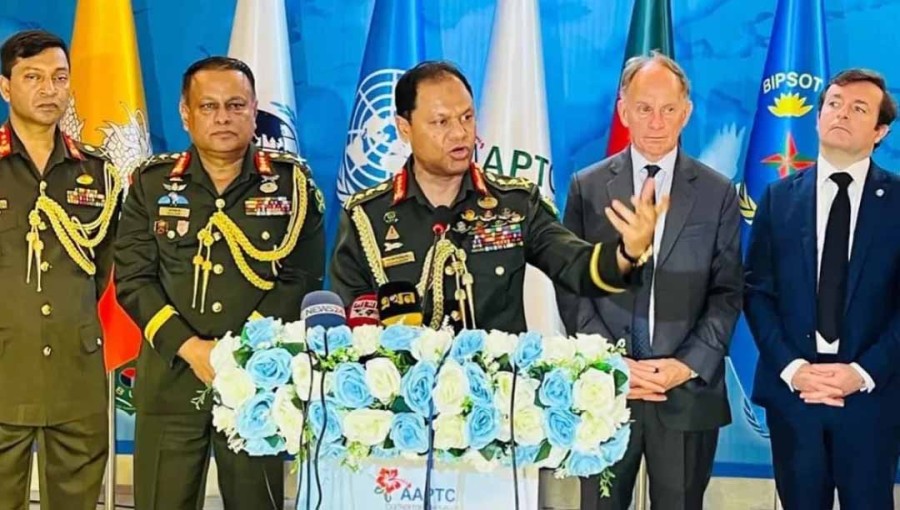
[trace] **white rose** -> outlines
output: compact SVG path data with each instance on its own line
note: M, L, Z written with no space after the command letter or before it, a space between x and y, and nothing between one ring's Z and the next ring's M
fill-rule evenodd
M464 369L459 363L452 359L448 359L441 369L437 377L435 389L433 395L436 410L442 415L456 415L461 413L464 399L469 395L470 391L468 380Z
M418 338L412 342L411 353L416 360L420 360L429 361L437 363L442 359L445 352L449 349L453 338L451 334L444 330L437 331L426 328L424 328Z
M578 378L573 387L573 407L584 412L599 415L608 414L615 401L615 382L612 375L590 367Z
M213 415L213 424L216 430L224 433L227 435L231 435L236 424L236 413L234 410L224 406L214 406L212 413Z
M297 396L303 401L307 401L310 397L315 400L321 398L322 373L319 371L314 371L312 378L310 373L312 369L309 356L304 351L294 356L291 362L292 374L292 380L294 384ZM329 373L325 381L326 394L330 388L331 378L331 373Z
M592 334L594 335L577 334L575 340L576 351L590 363L604 358L608 353L611 346L606 338L600 335Z
M512 402L512 384L513 378L511 372L499 372L494 377L495 392L494 395L494 405L505 414L509 414ZM516 384L515 405L517 411L521 408L534 405L535 395L539 382L533 379L518 376Z
M611 438L616 429L615 425L608 415L602 416L585 413L581 415L581 421L576 430L575 448L583 453L598 448L601 443Z
M510 355L516 348L518 340L517 336L496 330L491 330L485 338L484 351L485 357L489 360L497 359L505 355Z
M304 320L298 320L284 325L282 333L283 342L288 343L305 343L306 339L306 328Z
M536 445L545 439L543 427L543 412L536 406L532 405L516 410L515 415L515 435L516 443L520 445ZM506 414L501 416L501 423L497 438L502 442L507 442L511 441L512 437L510 426L510 416Z
M210 363L212 367L217 374L229 368L237 368L238 364L234 357L234 351L240 348L240 338L233 337L229 331L228 333L217 341L210 354Z
M560 336L553 336L543 338L543 349L540 361L546 363L559 364L559 363L573 360L576 354L576 343L568 337Z
M241 405L252 397L256 392L256 387L249 374L245 371L237 367L231 367L224 370L216 375L213 381L213 388L219 395L223 404L232 409L238 409Z
M615 402L612 407L611 420L615 423L617 428L630 421L631 415L631 409L627 407L627 393L624 393L616 397Z
M555 469L562 463L569 453L569 449L555 447L551 447L550 452L547 458L537 463L535 467L542 468Z
M352 345L360 356L368 356L372 354L378 349L380 342L381 328L373 325L361 325L352 330Z
M500 466L500 462L495 458L491 460L486 460L479 450L470 449L464 454L463 459L478 472L489 472L493 471Z
M365 375L367 384L372 395L384 404L389 404L395 396L399 394L401 385L401 377L399 371L391 360L386 358L376 358L366 362L365 367L366 371Z
M466 421L464 417L460 415L451 416L449 415L439 415L434 421L434 429L435 435L434 444L434 448L445 450L453 448L460 449L464 449L468 447L466 428Z
M295 389L289 386L282 386L276 391L272 414L275 422L282 434L285 438L287 451L289 454L293 455L299 452L303 433L304 417L302 411L295 405L293 401L297 396Z
M347 413L343 418L343 432L348 441L361 443L366 446L376 446L382 444L390 431L394 414L390 411L385 410L363 409L357 409Z

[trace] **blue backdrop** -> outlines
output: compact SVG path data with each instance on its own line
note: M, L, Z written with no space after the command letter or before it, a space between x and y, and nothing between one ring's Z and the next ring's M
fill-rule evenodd
M696 156L715 152L719 171L738 179L757 101L776 0L673 0L675 55L692 79L695 111L682 139L685 149ZM571 172L603 157L633 0L540 0L540 5L555 181L555 189L566 190ZM354 97L374 0L286 0L302 154L310 163L329 203L328 228L331 239L336 221L335 177L343 155L349 111ZM137 30L153 147L157 151L182 150L188 142L177 114L180 74L194 59L227 52L235 0L132 0ZM900 16L900 0L826 0L829 65L832 73L849 66L868 66L884 73L896 96L900 87L900 63L895 54L900 38L893 24ZM425 0L426 56L454 60L467 74L480 97L495 7L495 0ZM742 413L742 389L731 372L728 377L736 423L722 431L716 472L721 475L770 476L768 445ZM3 0L0 4L0 41L17 29L41 27L71 39L76 0ZM900 139L892 133L876 153L877 161L888 168L900 168ZM556 196L561 209L565 204L564 190ZM6 117L6 105L0 105L0 117Z

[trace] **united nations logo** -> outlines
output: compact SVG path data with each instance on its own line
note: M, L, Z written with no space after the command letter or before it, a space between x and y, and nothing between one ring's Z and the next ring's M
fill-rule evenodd
M257 111L256 128L254 136L254 143L262 148L292 153L298 153L298 137L294 128L295 122L295 112L287 105L271 101L264 110L261 106Z
M339 199L343 202L353 194L361 190L375 185L385 180L402 167L411 152L409 146L401 140L394 121L395 111L393 97L395 84L404 71L397 69L382 69L372 73L362 80L356 95L355 106L351 116L345 153L338 179L337 188Z

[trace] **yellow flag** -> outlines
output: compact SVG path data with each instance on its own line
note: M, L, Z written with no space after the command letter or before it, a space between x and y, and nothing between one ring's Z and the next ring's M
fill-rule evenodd
M151 152L141 71L132 9L130 0L78 0L71 49L71 74L72 102L60 124L62 129L72 137L88 144L103 147L122 175L123 185L127 187L131 173Z
M70 136L85 143L102 148L121 174L123 186L127 189L132 173L142 161L151 155L151 148L132 8L130 0L78 0L74 30L70 53L72 99L60 124L61 129ZM107 369L111 370L137 357L141 342L141 332L120 306L115 298L114 284L104 291L98 307L105 338L104 352Z

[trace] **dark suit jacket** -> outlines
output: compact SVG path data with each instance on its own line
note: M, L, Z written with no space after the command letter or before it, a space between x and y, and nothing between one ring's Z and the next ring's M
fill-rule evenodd
M809 409L779 376L793 359L801 358L814 362L816 358L817 245L816 240L817 169L810 169L771 184L759 201L746 255L746 315L760 353L752 399L759 404L786 413ZM859 416L896 419L899 383L896 376L900 360L900 179L872 163L865 183L857 221L848 273L847 293L838 357L841 363L857 362L874 380L876 387L874 393L857 393L846 398L845 408Z
M668 392L668 400L655 406L663 423L676 430L693 431L713 429L730 423L731 418L724 381L724 358L727 354L732 333L741 309L743 283L740 253L740 219L736 193L732 183L710 168L687 156L679 149L672 181L671 202L659 250L655 255L655 324L652 344L654 357L675 357L690 366L700 376ZM631 150L626 150L578 172L571 181L564 221L568 228L589 242L615 242L618 236L603 212L614 198L627 204L634 192ZM601 299L579 298L557 289L561 315L569 333L598 333L612 340L624 338L631 353L631 330L635 293L631 291Z

